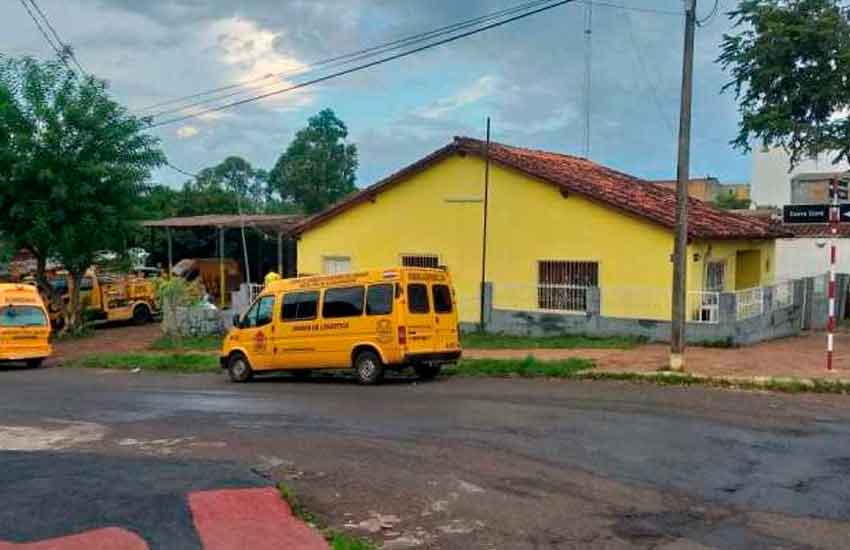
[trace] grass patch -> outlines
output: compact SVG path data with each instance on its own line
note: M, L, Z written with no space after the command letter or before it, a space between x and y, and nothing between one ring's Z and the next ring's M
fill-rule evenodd
M216 351L221 349L223 337L216 335L193 337L174 338L167 335L163 335L156 340L150 345L150 349L160 351Z
M355 536L325 527L317 516L305 508L298 497L295 491L285 483L281 482L276 485L281 497L289 506L293 514L302 521L311 525L320 531L320 532L330 545L332 550L377 550L377 546L367 539Z
M700 376L684 373L630 373L588 372L579 374L581 379L598 380L614 380L651 383L660 385L683 386L689 386L699 384L718 388L759 391L770 391L795 394L804 393L850 394L850 383L843 381L838 381L819 379L777 378L734 379L717 377Z
M646 338L627 336L597 337L582 335L564 335L537 337L474 332L462 335L461 339L462 347L470 349L528 349L532 348L565 349L586 348L609 349L630 349L646 342Z
M71 362L67 365L75 367L130 370L138 368L151 371L190 373L220 372L219 357L194 353L179 354L175 353L162 354L144 353L108 353L88 356Z
M582 371L593 368L594 364L591 360L580 358L571 358L563 360L543 361L530 356L523 359L462 359L456 366L446 368L443 372L449 376L472 377L541 377L564 378L571 377Z

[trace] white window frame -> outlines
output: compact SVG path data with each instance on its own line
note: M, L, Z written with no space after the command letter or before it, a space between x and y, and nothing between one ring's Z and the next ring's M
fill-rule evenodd
M350 256L338 255L329 255L327 256L322 256L322 273L329 275L350 272L352 269L352 261ZM347 269L339 269L329 270L328 266L332 264L340 264L347 261Z
M586 312L588 308L587 291L591 288L598 288L601 262L594 260L552 259L542 259L537 261L537 305L540 310L580 313ZM589 283L564 283L542 282L544 264L564 264L563 268L568 278L575 278L579 276L591 277L596 280Z
M704 290L708 292L721 292L725 291L726 285L726 281L727 261L725 260L711 260L706 262L705 278L704 285ZM719 286L711 286L711 280L712 276L711 271L712 267L720 267L721 271L720 276L721 278Z

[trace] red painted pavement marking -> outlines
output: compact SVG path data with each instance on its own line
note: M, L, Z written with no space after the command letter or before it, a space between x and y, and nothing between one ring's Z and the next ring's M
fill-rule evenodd
M293 515L289 507L281 498L277 490L273 488L204 491L189 493L189 504L196 528L205 550L329 550L328 545L320 535Z
M0 550L149 550L148 545L140 537L129 531L114 527L91 530L81 534L67 536L30 543L16 544L0 541Z

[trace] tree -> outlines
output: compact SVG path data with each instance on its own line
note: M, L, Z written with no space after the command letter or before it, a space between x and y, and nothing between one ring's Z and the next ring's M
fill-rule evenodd
M732 142L739 149L747 151L753 138L765 145L780 146L790 152L792 167L804 159L823 153L834 154L835 163L842 158L850 159L850 8L842 6L840 0L742 0L737 9L729 13L738 33L724 35L719 63L731 73L732 79L722 90L734 90L741 115L738 137Z
M152 168L166 162L156 138L144 133L146 122L130 115L127 110L109 97L105 83L93 77L78 77L57 61L40 62L30 58L5 60L0 66L0 230L14 236L16 243L30 249L43 264L50 255L60 260L68 273L69 298L65 316L67 330L76 331L81 325L79 282L99 250L124 247L124 239L131 229L136 200L144 189Z
M293 141L279 158L270 175L270 184L280 195L283 202L297 205L306 213L315 213L355 191L355 173L358 166L357 147L352 144L346 144L345 140L348 135L348 131L345 125L331 109L326 109L309 119L307 127L298 131Z
M734 192L721 192L715 197L714 202L715 206L723 209L736 210L748 209L750 205L750 199L737 197Z

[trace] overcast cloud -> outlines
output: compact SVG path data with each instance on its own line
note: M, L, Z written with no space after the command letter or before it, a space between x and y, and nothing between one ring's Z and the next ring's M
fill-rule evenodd
M584 61L583 4L576 3L373 69L227 111L155 129L172 164L195 172L235 153L258 166L269 168L307 118L326 107L333 108L347 125L361 153L358 185L364 186L449 142L454 135L482 136L485 116L491 116L495 141L580 155L582 151ZM83 67L109 82L115 97L134 110L196 92L281 72L302 70L308 63L515 5L521 0L242 0L38 0L64 40L72 44ZM675 175L675 150L683 24L682 17L597 6L594 11L590 158L599 162L645 178L669 178ZM748 181L750 159L728 146L736 131L737 115L733 97L719 94L726 77L715 63L721 36L730 26L724 14L734 0L724 0L719 13L697 32L692 175L715 175L726 181ZM0 52L49 56L50 50L19 2L5 1L0 9ZM625 5L671 11L683 9L681 0L618 0ZM156 180L176 185L186 178L166 168L155 173ZM701 2L701 15L714 3ZM298 81L294 76L275 87Z

